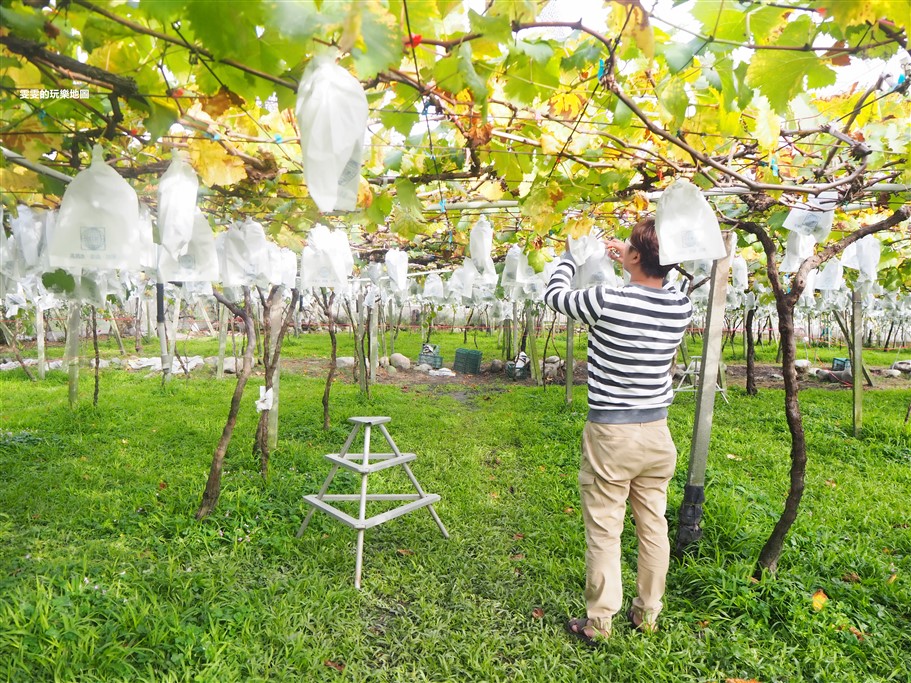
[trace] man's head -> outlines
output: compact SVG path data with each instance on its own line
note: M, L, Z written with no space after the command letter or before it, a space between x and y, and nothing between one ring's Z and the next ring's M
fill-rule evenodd
M637 263L643 274L650 277L665 278L669 271L673 269L674 264L661 265L659 259L659 248L654 217L647 217L638 222L634 227L628 241L627 256L633 263Z

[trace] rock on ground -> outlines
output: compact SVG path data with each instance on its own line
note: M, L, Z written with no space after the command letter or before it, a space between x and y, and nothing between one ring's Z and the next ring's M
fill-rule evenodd
M404 355L399 353L395 353L390 356L389 360L390 364L398 370L409 370L411 367L411 361Z

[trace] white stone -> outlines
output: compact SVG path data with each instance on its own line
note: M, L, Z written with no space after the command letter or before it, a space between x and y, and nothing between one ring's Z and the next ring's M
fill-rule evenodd
M545 359L545 363L552 364L561 362L562 359L558 356L557 355L553 355L551 356L550 356Z
M432 370L433 369L431 365L425 363L417 365L415 369L420 372L428 372Z
M411 367L411 361L407 357L399 353L395 353L391 355L389 360L390 364L398 370L409 370Z
M897 369L887 369L882 372L883 376L895 378L902 376L902 372Z
M505 364L501 359L495 359L490 362L490 367L489 365L490 372L501 372L505 369Z
M344 357L336 357L336 369L345 369L354 367L355 363L355 357L346 356Z
M390 375L394 375L398 372L394 366L390 365L386 366L385 367L385 371Z
M560 376L561 372L561 365L557 363L551 363L544 366L543 374L545 379L556 379Z
M911 373L911 360L904 360L902 361L897 361L892 364L891 369L897 370L901 372L907 373Z
M378 360L378 365L383 368L387 368L390 364L388 356L381 356Z

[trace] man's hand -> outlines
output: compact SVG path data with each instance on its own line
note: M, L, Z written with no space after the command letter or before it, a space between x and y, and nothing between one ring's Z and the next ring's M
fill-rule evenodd
M608 256L614 261L621 262L625 254L627 247L626 243L615 238L610 238L605 243Z

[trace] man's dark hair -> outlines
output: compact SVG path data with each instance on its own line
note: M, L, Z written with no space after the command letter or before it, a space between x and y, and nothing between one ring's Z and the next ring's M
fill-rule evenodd
M659 247L654 217L646 217L635 225L629 238L628 242L640 255L640 262L643 272L650 277L657 277L664 278L674 268L676 264L661 265L659 258Z

